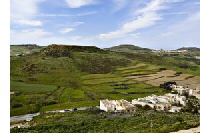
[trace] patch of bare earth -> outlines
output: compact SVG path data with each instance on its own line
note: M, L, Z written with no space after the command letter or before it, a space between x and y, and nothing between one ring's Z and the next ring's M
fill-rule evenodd
M141 81L154 86L161 86L159 85L165 82L172 81L178 82L176 83L179 85L181 85L187 87L188 85L188 87L193 89L200 88L200 77L191 75L192 74L181 74L177 76L176 77L176 72L172 70L163 70L165 71L158 72L155 74L136 76L130 76L126 78L132 79L137 81Z
M200 125L199 127L193 128L186 130L182 130L175 132L170 132L173 133L199 133L200 131Z

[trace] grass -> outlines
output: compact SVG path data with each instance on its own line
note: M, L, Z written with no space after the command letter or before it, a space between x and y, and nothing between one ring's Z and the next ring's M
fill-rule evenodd
M13 45L11 46L10 47L11 52L10 55L12 56L16 56L18 54L30 54L34 52L38 52L43 48L45 47L43 46L38 46L34 45L26 46L21 46Z
M21 91L22 93L18 96L11 95L11 103L16 102L22 103L22 107L16 108L11 108L11 115L22 114L26 113L22 110L29 112L28 106L33 106L40 105L39 111L47 111L50 109L63 109L69 107L77 106L79 107L95 105L99 104L99 99L120 99L122 98L130 101L135 98L147 96L153 93L158 95L163 94L162 89L140 82L126 79L125 77L131 75L147 75L159 71L159 68L168 68L175 69L184 73L191 73L190 69L184 69L178 68L179 61L173 58L159 57L149 54L126 53L104 52L94 52L80 51L82 52L72 51L73 58L68 56L56 58L49 55L48 56L43 52L38 53L21 57L11 56L11 63L10 73L11 77L11 91ZM200 74L199 69L192 72L196 75ZM128 88L123 88L124 83ZM188 61L180 61L181 64ZM190 62L191 66L196 64ZM48 100L51 104L49 105Z
M32 93L30 94L37 93L42 93L51 92L55 90L56 88L57 90L57 86L52 85L38 84L31 84L20 82L11 81L10 84L10 91L21 91L25 93Z
M116 75L108 73L109 74L90 74L82 76L82 79L85 80L99 79L106 78L115 78L116 76Z
M159 67L157 66L151 65L149 64L139 63L133 66L126 67L117 69L122 76L137 75L146 75L155 73L159 71Z
M107 78L100 78L96 79L98 78L94 79L88 79L83 81L84 84L87 85L91 85L100 84L112 82L120 82L126 80L124 78L120 77L119 77L115 76L117 77Z
M17 128L11 129L11 133L18 132L52 132L56 133L61 132L67 132L72 133L77 132L90 133L97 132L95 133L106 132L110 132L133 133L145 133L149 132L160 133L167 133L180 130L181 129L186 129L196 127L200 124L199 116L192 114L182 114L160 113L155 112L149 113L140 113L142 112L137 113L119 114L115 114L103 112L100 113L96 110L91 111L78 111L67 113L58 113L41 115L34 118L33 122L29 123L34 126L28 128L24 128L18 129ZM154 125L151 129L151 122Z
M69 89L65 89L62 94L61 93L60 100L63 102L68 101L72 100L70 101L76 100L80 100L78 99L82 100L85 96L83 91L81 90L75 90Z
M99 105L99 100L88 100L90 101L85 101L71 102L67 102L51 105L47 106L43 106L40 110L41 112L46 111L56 110L67 109L73 108L84 107L95 106Z

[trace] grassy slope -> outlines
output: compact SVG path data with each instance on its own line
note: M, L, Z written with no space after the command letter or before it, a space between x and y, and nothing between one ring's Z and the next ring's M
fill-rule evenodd
M179 72L181 72L191 74L196 76L200 76L200 66L199 61L190 59L187 57L182 56L181 54L175 57L158 56L154 54L144 54L124 53L120 53L120 54L125 56L130 59L134 60L138 60L139 62L143 62L147 64L151 64L151 65L169 69ZM181 65L188 65L188 68L180 68Z
M126 133L146 133L151 132L151 121L153 125L152 130L153 133L166 133L174 131L177 131L181 129L186 129L195 127L199 125L200 123L198 116L193 114L180 114L158 113L152 113L151 115L146 113L139 113L133 114L135 113L125 114L114 114L103 112L105 113L93 113L89 111L79 111L75 112L65 113L60 114L56 113L57 114L48 114L39 116L35 118L32 122L32 124L37 123L37 125L29 128L20 129L14 128L16 129L11 129L11 133L18 132L51 132L55 133L64 132L72 133L76 132L89 133L107 133L107 132L111 133L115 132Z
M48 55L47 56L43 53L20 57L11 57L11 91L17 90L23 92L18 96L11 95L11 103L17 102L22 103L23 106L18 108L11 108L11 115L18 115L38 111L42 111L62 109L77 107L81 107L94 105L98 105L100 99L125 99L130 101L135 98L142 97L149 95L152 93L159 95L165 93L162 89L154 87L150 85L125 79L125 76L135 74L150 74L159 71L159 67L164 67L196 75L200 75L198 69L194 71L183 69L177 67L179 63L178 61L172 58L160 58L153 55L135 54L121 54L110 52L102 52L98 53L98 48L96 52L72 51L73 58L67 57L63 57L55 58ZM128 88L123 88L125 83Z
M19 46L17 45L13 45L11 46L10 47L10 52L11 50L10 55L12 56L16 56L18 54L30 54L34 52L38 52L46 46L29 45L30 46L26 45L28 46L24 45Z

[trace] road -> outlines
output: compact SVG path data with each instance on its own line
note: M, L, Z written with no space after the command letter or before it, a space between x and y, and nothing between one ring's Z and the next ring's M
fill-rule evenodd
M31 121L33 118L33 117L43 114L54 113L58 112L56 113L63 113L70 112L78 110L85 110L91 107L79 107L81 108L76 108L70 109L60 110L50 111L42 112L31 114L22 115L18 116L14 116L10 117L10 122L14 122L25 121L23 120L27 121ZM98 108L99 108L99 106L95 106Z

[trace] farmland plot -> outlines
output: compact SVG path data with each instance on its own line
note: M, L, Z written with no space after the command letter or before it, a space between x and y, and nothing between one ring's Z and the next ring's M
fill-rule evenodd
M200 77L191 75L189 74L185 74L175 75L178 73L172 70L164 70L160 72L158 72L155 74L136 76L130 76L126 78L132 79L138 81L142 81L146 83L154 86L158 86L163 83L165 82L172 81L176 81L178 85L181 85L186 87L187 85L190 88L194 89L196 88L200 88Z

